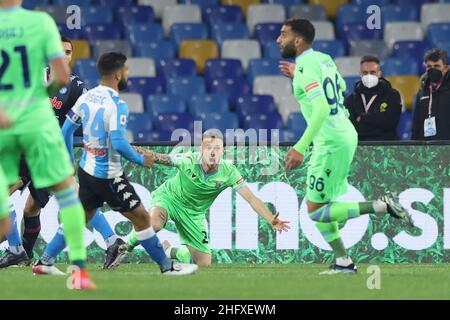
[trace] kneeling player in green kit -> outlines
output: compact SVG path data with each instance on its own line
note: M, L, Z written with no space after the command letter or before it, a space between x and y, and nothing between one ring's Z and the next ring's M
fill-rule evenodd
M188 250L169 247L166 254L172 258L184 261L188 260L192 257L193 262L200 267L208 267L211 263L211 253L205 221L206 213L214 201L221 192L229 187L233 188L250 204L254 211L280 232L289 230L288 221L283 221L278 218L278 213L274 216L260 199L255 196L245 183L244 179L234 165L222 159L224 150L222 137L214 130L208 130L203 135L201 148L203 153L162 154L154 153L155 163L177 167L178 171L176 175L164 183L153 192L150 212L152 225L156 232L164 228L168 220L174 221L181 239L181 243L186 246ZM139 244L133 233L128 244L123 245L122 252L130 251ZM124 255L120 255L113 267L117 266Z
M403 208L394 194L388 192L378 200L363 202L333 202L347 191L349 170L357 145L357 132L348 118L348 113L343 104L343 94L346 85L330 55L312 49L315 32L314 27L308 20L300 19L293 19L287 21L283 26L277 42L280 46L283 58L295 58L296 62L293 77L293 92L296 99L300 103L302 113L307 122L307 128L300 140L287 154L285 168L289 170L297 168L303 161L305 153L312 141L314 146L308 167L307 178L308 187L306 193L308 212L311 219L316 221L316 225L326 241L331 245L337 261L329 270L321 274L345 273L354 274L358 270L347 253L339 234L339 225L350 219L371 213L384 214L388 213L394 217L413 224L409 213Z

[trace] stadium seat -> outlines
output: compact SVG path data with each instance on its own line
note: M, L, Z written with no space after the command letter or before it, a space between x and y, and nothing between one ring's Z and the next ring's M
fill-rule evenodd
M281 100L285 96L292 96L292 87L291 80L283 76L259 76L255 78L253 84L253 94L263 94L263 95L267 94L272 95L274 99L277 106Z
M418 21L419 16L417 8L415 6L406 4L402 5L397 5L392 4L386 5L381 7L381 19L383 27L387 22L397 22Z
M211 6L207 7L204 11L204 19L211 27L215 24L225 23L230 24L239 23L243 21L243 14L241 9L239 6L231 5L225 6Z
M211 59L206 62L204 76L205 76L205 80L207 84L211 83L214 79L223 78L235 78L244 76L244 72L241 61L237 59Z
M314 49L325 53L328 54L334 59L338 57L345 56L346 52L345 46L343 42L340 40L318 40L313 42L313 47Z
M253 83L253 81L256 76L269 75L281 75L281 73L278 66L279 64L279 60L271 59L272 60L266 59L253 59L249 61L249 66L247 72L247 78L249 82L249 83Z
M116 8L122 6L131 6L135 4L135 0L96 0L95 2L103 6L108 6L114 8Z
M81 25L84 26L92 24L109 24L113 23L113 13L112 9L108 6L89 5L81 8Z
M450 3L434 3L430 4L424 4L421 8L421 25L423 30L427 30L428 26L433 23L450 23Z
M360 70L360 62L361 58L359 57L340 57L335 59L335 62L340 73L342 77L355 76L359 76Z
M200 6L198 7L203 7L217 5L219 4L219 0L179 0L179 3L184 4L192 4Z
M137 142L166 142L171 140L171 132L167 130L163 130L159 131L137 131L134 135L133 133L134 141Z
M162 40L164 36L162 28L160 24L156 23L134 23L127 26L127 32L125 32L125 38L130 41L133 47L141 43L158 42Z
M390 55L390 50L387 46L384 40L351 40L349 43L350 56L358 56L371 55L375 56L379 58L383 58Z
M239 123L238 118L236 114L232 112L224 112L222 113L213 112L209 113L203 113L199 115L198 119L202 121L202 130L217 129L221 131L224 137L227 129L235 129L239 127Z
M67 27L67 23L62 23L64 24L57 24L58 29L61 35L67 37L72 40L75 39L82 39L85 37L82 29L70 29Z
M157 42L145 43L140 43L135 46L135 50L136 56L141 57L148 57L153 59L157 63L164 59L174 59L176 55L176 51L175 44L171 41L161 41Z
M381 68L384 76L410 75L418 75L418 66L415 58L407 56L403 57L396 57L386 58L381 61Z
M330 21L311 21L311 22L315 28L315 40L332 40L336 39L335 31L334 26Z
M129 110L129 112L134 113L142 113L145 111L144 106L142 95L138 93L120 93L120 98L127 103Z
M365 22L358 22L356 23L344 24L340 30L339 35L342 39L347 41L356 40L376 40L382 38L382 29L368 29Z
M273 42L268 42L262 45L263 51L263 57L266 59L278 59L278 60L282 59L279 45L275 42L277 41L271 41Z
M424 4L432 2L436 2L436 0L394 0L392 1L394 4L401 5L413 5L417 7L418 8L422 7Z
M305 5L294 5L290 7L289 12L289 18L298 18L307 19L311 21L326 20L327 18L325 8L321 5L303 4Z
M299 112L300 108L299 104L293 95L292 95L282 97L281 98L278 104L278 111L280 114L282 118L284 123L287 123L289 115L293 112Z
M133 24L142 24L149 23L153 22L154 18L154 12L152 7L148 6L122 6L115 9L115 20L123 26L127 26Z
M188 77L181 77L171 78L167 80L167 92L171 94L177 94L183 97L184 100L188 100L192 96L206 93L206 89L203 77L193 76Z
M287 127L289 130L298 131L305 131L307 126L306 120L304 118L302 114L303 113L296 111L298 112L293 112L289 114L287 121Z
M155 130L160 131L166 131L168 130L172 132L178 129L186 129L193 132L194 126L194 118L191 114L187 113L165 113L163 114L159 114L153 121L153 125Z
M237 59L241 60L242 65L245 71L247 69L249 60L261 58L261 49L259 43L255 40L225 40L222 46L222 50L221 54L222 58L226 58Z
M321 5L324 7L328 17L334 18L336 15L340 6L348 3L350 1L346 0L332 0L334 1L326 0L309 0L310 5L311 4L316 4Z
M368 8L371 5L375 5L380 7L389 4L391 0L351 0L351 2L352 4Z
M428 26L427 33L427 38L435 47L437 43L446 41L450 40L450 22L446 23L433 23Z
M424 71L423 60L424 55L426 51L432 47L428 41L399 41L394 44L392 51L392 56L395 57L411 56L415 58L419 67L419 72L421 73Z
M128 82L127 91L131 92L140 93L145 101L149 95L156 94L164 93L164 84L161 78L157 77L135 77L137 78L129 77Z
M132 131L133 133L133 138L135 134L135 132L144 131L148 131L152 130L153 126L152 125L152 117L150 114L142 113L134 113L130 112L128 118L128 126L127 124L128 129Z
M240 7L245 17L246 16L247 16L249 6L261 3L261 0L221 0L221 3L224 5L236 5Z
M301 137L303 133L302 131L298 131L281 129L280 131L279 129L279 135L278 139L279 143L294 143L300 140ZM273 135L271 138L271 141L273 141L274 137Z
M264 23L282 23L286 20L286 16L284 8L282 5L272 4L259 4L257 5L251 5L248 7L247 20L246 18L248 28L251 36L253 35L254 29L257 24Z
M447 52L448 53L450 53L450 40L446 41L444 41L438 42L436 43L436 47L441 49Z
M413 113L410 111L405 111L401 113L399 122L397 128L397 135L398 139L403 140L411 140L412 135L413 119Z
M254 31L254 37L262 44L273 41L276 41L280 34L281 29L283 25L282 23L260 23L255 26Z
M241 122L244 121L245 116L255 114L271 114L277 111L277 107L276 107L274 99L271 95L249 95L243 96L238 98L235 106L236 112Z
M141 5L145 5L150 6L154 9L155 18L160 19L162 18L165 7L178 5L177 4L177 0L138 0L138 4Z
M344 96L348 96L350 94L354 91L355 85L357 82L361 80L360 76L346 76L348 77L343 77L345 82L346 82L346 91L344 92Z
M403 104L407 110L411 110L413 103L413 98L418 91L420 86L420 80L418 76L414 76L410 75L411 76L391 76L386 78L391 84L393 88L397 89L400 93L402 98Z
M93 46L94 58L97 59L99 58L101 54L114 51L114 52L118 52L122 53L128 57L132 57L132 48L129 42L125 40L105 40L101 41L96 41Z
M389 48L392 48L395 42L400 41L411 40L415 40L419 41L423 40L424 35L421 26L418 22L392 22L390 23L386 23L384 33L384 39L387 44Z
M197 74L195 62L191 59L164 59L160 61L160 73L166 80L171 78L195 76Z
M50 0L24 0L22 3L22 7L29 10L33 10L35 7L40 6L45 6L49 5Z
M275 112L271 114L258 114L248 115L243 119L242 125L245 130L252 129L258 130L261 129L271 130L272 129L283 129L283 122L280 115L276 112Z
M227 97L230 103L234 105L236 101L239 97L249 95L251 92L251 88L246 79L242 77L237 78L222 78L213 80L209 89L213 93L220 94Z
M221 23L212 25L211 30L211 38L221 45L222 45L225 40L232 40L247 39L249 35L247 25L244 23L237 22L235 23Z
M189 112L196 117L203 113L208 113L212 112L221 113L229 111L229 107L227 97L217 94L204 94L200 95L194 95L188 100L188 104Z
M40 6L36 6L34 10L38 11L42 11L46 12L53 17L53 18L57 24L65 24L68 16L66 12L68 7L64 6L44 5L38 5Z
M156 68L155 63L153 59L147 58L128 58L127 63L129 67L129 77L156 77Z
M91 58L91 50L89 44L86 40L72 40L73 49L71 65L73 67L78 60L81 59Z
M95 43L95 41L102 40L119 40L121 37L121 30L117 24L89 24L84 27L84 32L86 39L91 44Z
M186 40L181 43L179 54L179 58L190 58L195 61L198 73L203 74L205 67L206 61L209 59L219 58L219 50L217 45L215 41L211 40Z
M204 40L208 39L208 29L206 25L201 23L178 23L171 26L170 38L179 46L185 40L191 40L195 39L200 40Z
M99 75L97 67L97 63L95 59L84 58L77 60L77 61L74 66L74 73L76 74L82 79L90 78L91 79L99 79Z
M196 5L176 5L174 6L169 6L164 8L162 19L162 25L166 36L168 36L171 30L171 26L175 24L182 23L202 23L201 9Z
M178 95L164 94L159 94L153 95L148 96L146 103L146 112L152 114L154 118L159 114L164 113L181 113L186 112L187 108L185 103L182 97Z
M262 0L264 1L260 1L264 4L276 4L284 6L285 12L288 12L290 7L297 5L303 4L308 1L306 0Z
M366 6L360 6L352 4L346 4L341 6L340 5L336 18L336 26L338 33L342 31L345 25L363 23L365 26L368 16L366 12L367 8Z

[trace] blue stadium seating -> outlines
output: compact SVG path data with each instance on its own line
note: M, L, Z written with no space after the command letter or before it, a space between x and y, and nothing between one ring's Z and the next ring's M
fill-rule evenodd
M280 31L282 27L282 23L258 23L260 24L256 24L254 31L254 37L262 44L273 41L277 41L276 40L280 34Z
M244 119L242 124L245 130L250 129L269 129L267 130L274 129L278 129L283 127L283 122L281 117L279 113L275 112L271 114L257 114L247 115Z
M216 79L211 83L211 87L209 88L212 93L216 93L221 94L227 97L231 104L234 104L237 98L243 96L249 95L251 92L251 88L246 79L242 77L238 77L236 78L228 78Z
M225 40L244 39L248 38L248 26L244 23L219 23L211 26L210 33L211 31L211 38L217 42L220 46Z
M193 115L197 117L202 113L206 113L213 112L217 113L228 112L229 108L228 101L226 97L218 94L204 94L202 95L197 95L193 96L188 100L188 104L189 112Z
M195 95L204 94L206 93L206 89L203 77L193 76L188 77L178 77L172 78L167 80L167 92L171 94L177 94L182 96L186 100Z
M148 95L164 93L164 83L162 79L158 77L130 77L128 80L127 92L133 92L140 93L143 97L145 102L146 98L147 100Z
M450 40L446 40L448 41L444 41L436 43L436 47L441 49L447 52L448 53L450 53Z
M343 24L342 29L338 29L338 33L341 38L346 41L355 40L374 40L382 38L382 29L368 29L365 22L360 22L362 23L357 23Z
M33 7L39 6L44 6L49 5L50 1L48 0L24 0L22 4L22 6L26 9L31 10L35 8Z
M350 76L348 77L344 77L344 79L346 83L347 89L344 94L346 96L352 93L354 89L356 82L358 82L361 78L358 76Z
M212 6L206 7L203 13L203 21L206 21L210 26L219 23L234 23L243 21L243 15L242 11L240 7L235 5L229 5L225 6Z
M78 75L81 79L99 79L99 75L96 64L96 60L94 59L80 59L75 63L74 68L74 73Z
M96 6L91 5L87 6L81 7L81 23L83 27L90 24L108 24L113 23L113 13L112 9L108 6Z
M411 111L406 111L401 113L400 119L399 123L397 127L397 135L400 140L411 140L412 134L413 119L413 115Z
M172 41L158 41L160 42L140 43L134 46L134 51L136 56L141 57L148 57L158 61L166 59L171 59L175 58L176 54L176 50L175 45Z
M54 5L63 6L77 5L78 6L90 6L91 4L91 0L77 0L76 3L72 0L52 0L52 4ZM41 2L43 1L39 1L39 5L43 5ZM47 3L49 2L47 1L46 1Z
M263 57L266 59L281 59L281 57L280 46L274 41L272 42L268 42L262 45L263 53Z
M366 23L368 16L366 12L367 6L361 6L349 4L345 4L340 6L336 18L336 27L338 32L342 32L344 25L359 23Z
M115 8L115 7L124 6L128 6L135 5L135 0L96 0L96 2L97 2L103 6L107 6Z
M57 24L58 29L61 35L68 37L70 39L84 39L84 33L82 29L70 29L68 28L66 23L62 24Z
M213 128L219 129L224 135L226 133L226 129L233 129L238 128L239 124L238 118L235 113L231 112L225 112L221 113L215 112L210 113L203 113L199 115L199 120L202 120L202 129L205 130Z
M127 31L129 31L125 33L125 38L129 40L133 46L137 45L141 43L158 42L162 40L164 36L163 31L161 24L153 23L134 23L127 26Z
M128 123L127 128L133 132L133 134L136 132L141 131L152 130L152 121L153 117L149 114L141 113L130 113L128 117Z
M219 0L179 0L178 3L183 4L189 4L198 5L201 7L203 7L217 5L219 4Z
M146 112L151 113L155 117L161 113L181 113L186 112L187 107L184 101L181 96L177 95L165 94L158 94L156 95L152 95L148 96L146 103Z
M159 68L159 72L166 80L172 78L179 77L183 77L194 76L197 74L196 65L194 60L181 58L182 59L164 59L160 61Z
M241 122L245 121L244 120L245 116L255 114L271 114L277 111L277 108L274 99L271 95L250 95L244 96L238 98L236 102L236 112Z
M321 51L327 54L328 54L334 59L338 57L344 56L346 55L346 51L345 44L340 40L318 40L313 42L313 48L316 50Z
M281 75L281 72L278 67L279 63L279 59L253 59L250 60L247 72L247 78L249 83L253 83L253 81L256 76L269 75Z
M428 26L427 33L427 38L435 47L437 43L447 41L450 39L450 23L433 23Z
M183 40L201 39L208 39L208 29L206 24L200 23L176 23L171 26L170 34L170 38L179 46Z
M306 130L307 124L301 112L293 112L289 114L287 124L288 129L298 131L302 131Z
M135 133L133 133L135 143L136 142L161 142L170 141L171 137L171 131L165 130L161 130L159 131L138 131Z
M96 24L90 24L84 27L84 33L87 40L91 44L98 40L119 40L121 37L120 27L116 24L107 24L100 23Z
M136 24L149 23L153 21L155 17L154 12L152 7L148 6L123 6L115 9L115 17L116 21L124 26L127 26L131 24Z
M423 4L435 2L435 0L393 0L393 4L404 5L413 5L417 7L419 9Z
M206 61L204 73L206 83L209 88L211 83L214 79L221 78L233 78L240 77L244 76L244 72L241 61L237 59L210 59Z
M384 76L403 75L418 75L418 67L416 59L408 56L402 57L394 57L383 59L381 62L381 68Z
M419 73L422 73L424 71L423 62L424 55L426 51L432 47L428 41L399 41L394 43L391 56L401 58L405 56L410 56L415 58L419 67Z
M384 26L385 23L389 22L412 21L417 21L419 17L417 7L410 5L406 4L402 5L394 5L392 4L381 7L381 15L382 25Z
M294 5L305 4L309 1L305 0L264 0L263 3L275 4L279 4L284 6L286 13L288 13L289 8Z
M303 131L296 131L292 130L280 129L279 132L279 138L278 138L280 143L287 142L295 143L296 142L299 140L303 133ZM274 136L272 135L271 139L273 140Z
M160 131L164 131L169 130L173 132L174 130L183 128L193 132L194 124L194 118L191 114L187 113L164 113L159 115L153 119L153 126L155 130Z
M366 7L366 8L371 5L376 5L380 7L386 5L390 4L390 0L352 0L351 3L352 4L364 7Z

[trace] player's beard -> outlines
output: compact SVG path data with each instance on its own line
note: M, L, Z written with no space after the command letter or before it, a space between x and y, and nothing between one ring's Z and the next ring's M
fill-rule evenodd
M118 86L119 91L122 91L126 89L127 87L127 80L126 80L123 78L119 81Z
M292 42L287 44L287 45L283 47L281 52L282 58L295 58L296 56L296 50L294 42L292 40Z

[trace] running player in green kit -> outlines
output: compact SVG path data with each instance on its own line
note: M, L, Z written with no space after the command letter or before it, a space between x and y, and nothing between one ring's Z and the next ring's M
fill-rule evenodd
M14 185L18 179L20 155L24 154L36 188L49 188L54 195L60 207L60 217L69 251L69 258L76 267L71 277L73 289L96 289L86 270L86 249L84 240L85 215L75 188L74 171L58 124L49 101L49 95L53 96L63 86L69 84L69 69L63 58L64 54L58 30L54 21L47 13L30 11L22 8L20 0L1 0L0 5L0 107L11 120L12 126L0 131L0 164L3 168L7 184ZM54 73L54 79L47 88L44 84L43 73L48 60Z
M205 221L206 213L219 194L230 186L250 204L254 211L280 232L289 230L288 221L283 221L278 218L278 214L272 215L263 202L253 194L246 184L244 179L233 164L222 159L224 151L222 136L215 129L204 132L201 147L202 153L154 154L155 163L177 167L178 171L176 175L157 188L152 194L152 200L150 212L152 225L155 231L161 230L166 224L168 220L174 221L183 245L186 245L189 251L169 247L166 253L172 258L187 262L191 256L195 264L202 268L211 265L211 253ZM130 251L139 244L133 235L124 249ZM117 266L123 256L116 261Z
M377 213L382 214L388 213L392 216L405 221L412 225L412 221L410 215L400 204L397 197L389 192L378 200L365 202L333 202L340 196L344 194L347 190L348 183L347 179L358 141L356 131L348 118L348 113L343 103L343 93L346 89L345 82L339 73L333 59L328 55L311 49L315 34L314 26L308 20L300 19L293 19L286 21L277 40L280 47L283 58L295 58L295 67L293 75L293 94L300 105L301 111L307 123L307 128L301 138L288 153L285 159L285 170L291 170L297 168L303 161L306 152L310 144L314 145L307 173L307 189L306 193L308 212L312 220L316 221L316 225L326 241L330 244L336 258L335 264L322 274L347 273L356 273L357 269L347 253L340 236L339 225L350 219L358 217L363 214Z

